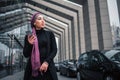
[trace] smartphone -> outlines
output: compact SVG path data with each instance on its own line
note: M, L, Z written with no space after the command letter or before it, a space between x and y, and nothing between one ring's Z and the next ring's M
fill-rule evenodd
M30 31L26 31L26 34L29 35L30 38L32 36L32 32Z
M30 31L26 31L27 36L28 35L32 35L32 32Z

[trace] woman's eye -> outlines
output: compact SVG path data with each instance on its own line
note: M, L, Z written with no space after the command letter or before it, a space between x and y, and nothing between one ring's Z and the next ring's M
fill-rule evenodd
M36 18L39 20L41 20L41 18Z

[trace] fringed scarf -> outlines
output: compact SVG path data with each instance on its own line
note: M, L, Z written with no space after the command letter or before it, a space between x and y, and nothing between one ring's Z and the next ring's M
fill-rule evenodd
M40 63L40 54L38 44L38 40L36 35L36 31L34 25L35 20L37 15L41 13L37 13L35 14L34 14L31 21L32 31L32 35L35 35L36 37L35 41L34 41L31 55L31 59L32 69L32 76L36 77L37 76L38 76L39 69L41 64Z
M31 59L32 69L32 76L37 76L38 75L38 71L40 66L40 54L38 46L38 42L37 37L36 37L35 41L34 41L31 55ZM34 27L32 30L34 36L35 35L36 36L36 32Z

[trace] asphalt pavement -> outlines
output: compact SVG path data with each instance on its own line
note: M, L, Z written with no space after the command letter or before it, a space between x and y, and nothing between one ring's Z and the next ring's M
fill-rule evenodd
M12 75L10 75L1 79L0 80L23 80L24 72L25 71L21 71L19 72L18 72ZM67 77L59 74L59 72L56 74L58 75L58 79L61 80L76 80L76 78L72 77Z

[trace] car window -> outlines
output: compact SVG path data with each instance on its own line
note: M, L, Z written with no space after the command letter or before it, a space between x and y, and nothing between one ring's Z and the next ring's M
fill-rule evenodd
M107 62L108 61L106 57L105 59L105 56L99 54L100 60L102 62Z
M94 61L101 63L102 62L106 62L107 60L102 54L98 52L99 53L95 53L91 55L91 60Z
M84 54L79 57L79 61L87 61L88 59L88 55L86 54Z
M100 61L97 59L100 58L96 55L92 55L91 58L92 61L98 61L96 62Z
M111 60L115 61L119 61L120 63L120 52L118 52L118 53L111 57Z
M73 65L75 63L71 62L68 62L68 64Z
M63 64L66 65L67 63L67 61L63 61Z
M96 56L98 56L99 62L106 62L108 60L100 53Z

